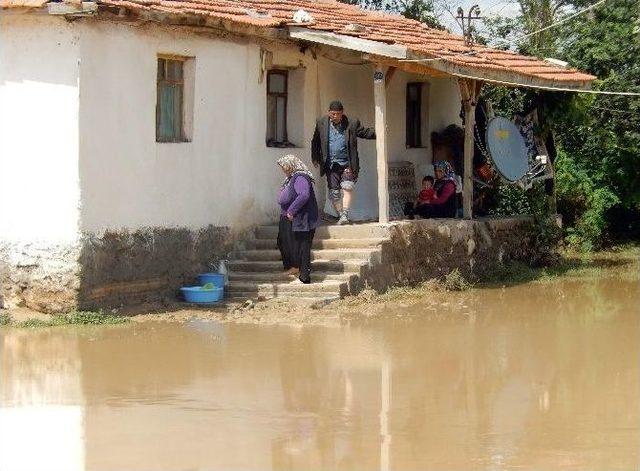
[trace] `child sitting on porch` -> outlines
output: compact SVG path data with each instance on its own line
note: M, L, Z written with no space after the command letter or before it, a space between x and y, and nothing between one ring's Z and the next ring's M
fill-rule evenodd
M422 188L417 197L415 203L407 202L405 205L404 212L405 216L411 216L416 208L424 204L428 204L435 199L435 191L433 187L434 178L428 175L423 178L422 183Z

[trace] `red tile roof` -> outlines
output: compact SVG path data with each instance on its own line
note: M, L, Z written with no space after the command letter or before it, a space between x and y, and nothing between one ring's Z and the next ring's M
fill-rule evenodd
M136 11L154 11L180 15L190 15L222 19L243 25L278 28L295 25L312 30L330 32L343 35L403 46L416 55L432 58L442 58L437 62L474 71L474 75L481 76L483 70L495 72L509 72L526 80L527 78L557 86L592 82L595 77L572 68L562 68L533 57L524 56L511 52L475 45L473 55L460 55L471 50L465 45L463 36L431 28L417 21L395 15L362 9L356 6L348 5L332 0L131 0L97 0L99 4L123 7ZM293 16L300 8L314 17L311 23L294 23ZM26 3L30 0L0 0L0 6L7 7L14 3Z

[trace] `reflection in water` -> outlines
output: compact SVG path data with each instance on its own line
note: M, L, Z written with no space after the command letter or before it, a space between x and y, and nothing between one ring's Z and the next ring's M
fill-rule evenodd
M81 377L81 365L77 339L68 335L58 335L49 330L30 331L24 330L15 330L0 336L2 384L0 395L0 470L22 470L26 471L56 469L73 471L84 469L83 416Z
M570 281L474 291L454 296L435 313L427 306L394 309L394 317L336 328L317 327L293 328L195 322L187 324L148 324L80 329L9 330L2 331L2 388L0 398L0 469L282 469L402 470L407 469L637 469L640 463L637 445L640 439L638 283L618 281L587 282Z

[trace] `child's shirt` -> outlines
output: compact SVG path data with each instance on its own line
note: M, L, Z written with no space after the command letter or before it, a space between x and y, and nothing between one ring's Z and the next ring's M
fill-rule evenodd
M418 197L418 204L422 204L431 202L435 197L435 192L433 188L428 188L430 189L422 189L419 194Z

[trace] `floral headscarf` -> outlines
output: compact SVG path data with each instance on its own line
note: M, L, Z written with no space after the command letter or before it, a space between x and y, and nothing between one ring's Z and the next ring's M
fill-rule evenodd
M448 180L454 183L456 187L456 191L458 191L458 180L452 166L450 162L443 160L434 163L434 170L441 170L443 174L443 180Z
M292 177L299 174L303 174L310 178L311 182L315 182L314 176L309 170L305 164L296 156L291 154L289 154L282 157L277 160L277 164L282 168L287 170L291 170L291 175L284 179L281 187L285 187L290 181Z

